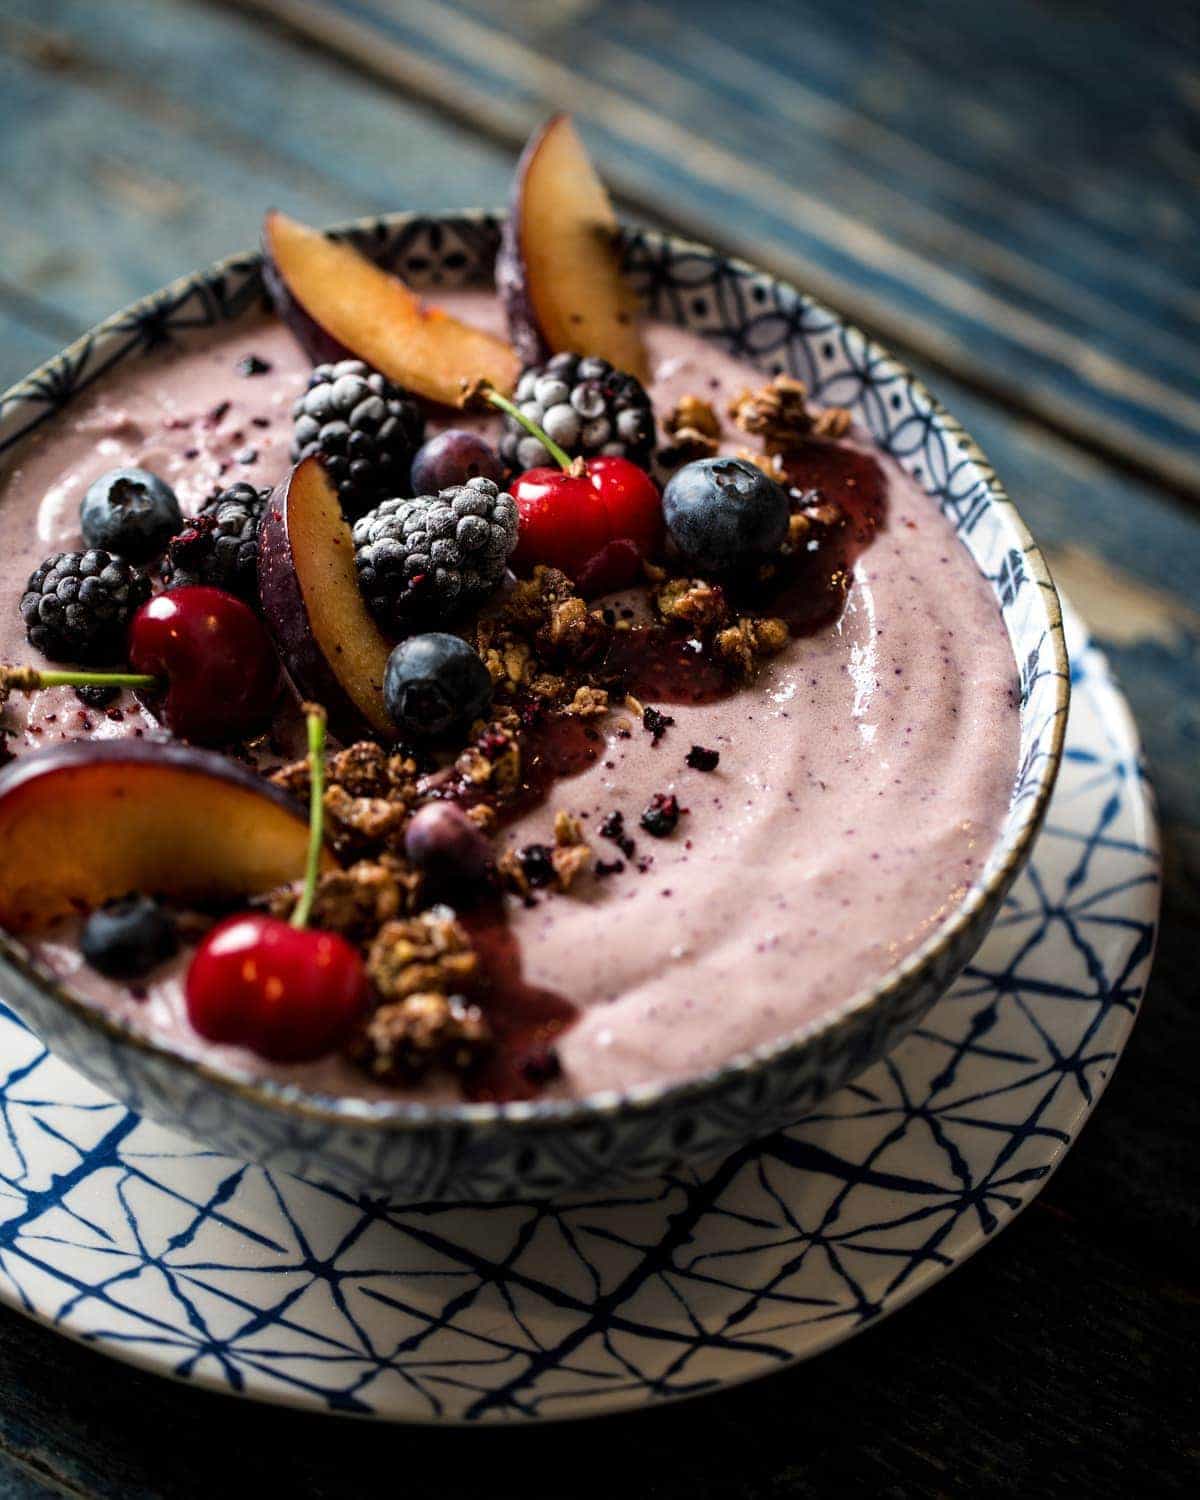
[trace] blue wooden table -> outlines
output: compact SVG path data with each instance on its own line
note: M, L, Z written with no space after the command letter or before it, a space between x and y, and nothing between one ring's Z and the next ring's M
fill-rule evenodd
M503 202L517 145L551 107L570 107L629 212L747 254L833 301L910 359L980 439L1048 551L1057 576L1111 655L1138 715L1163 807L1169 875L1160 959L1144 1015L1110 1092L1078 1147L1034 1207L985 1254L893 1320L810 1366L690 1406L576 1429L456 1436L349 1426L230 1402L138 1375L8 1313L0 1316L0 1495L195 1496L268 1490L324 1497L396 1488L414 1496L727 1496L1193 1494L1197 1487L1198 1044L1196 958L1200 848L1200 210L1200 9L1193 1L1013 0L1003 6L918 0L758 0L752 7L719 0L260 0L225 6L191 0L0 0L0 182L5 224L0 280L0 387L122 302L252 240L268 203L319 223L377 210Z

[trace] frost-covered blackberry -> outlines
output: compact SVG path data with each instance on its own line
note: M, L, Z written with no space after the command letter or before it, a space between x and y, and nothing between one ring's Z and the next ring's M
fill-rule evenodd
M137 608L150 597L150 582L123 559L97 547L85 551L53 554L42 562L29 578L19 606L29 643L51 660L87 664L106 664L124 657L129 623Z
M385 627L399 633L414 619L430 620L448 617L461 607L492 592L500 582L517 539L518 513L514 499L491 481L481 477L431 496L387 500L354 523L353 538L359 587L370 610Z
M635 376L617 370L604 359L562 352L541 366L527 367L519 381L513 398L522 411L571 456L618 455L644 466L649 462L656 435L650 398ZM510 466L520 471L554 462L543 444L511 417L505 417L500 447L501 455Z
M314 367L306 391L293 406L294 431L291 456L293 461L319 454L339 493L344 514L353 521L385 495L403 494L408 488L412 457L424 439L424 418L417 403L403 390L359 360L346 360Z
M222 588L256 605L258 596L257 575L258 529L269 491L260 491L245 483L237 483L207 502L170 543L163 571L165 579L170 586L201 584Z

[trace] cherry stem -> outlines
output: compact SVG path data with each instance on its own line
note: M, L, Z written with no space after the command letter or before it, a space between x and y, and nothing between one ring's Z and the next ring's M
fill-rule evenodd
M291 917L291 925L297 929L304 929L307 925L314 901L323 845L326 716L323 707L309 703L304 705L307 722L308 754L310 784L309 841L303 890Z
M21 667L0 667L0 687L26 693L57 686L107 686L140 689L154 689L162 686L162 680L150 674L77 670L42 669Z
M565 473L570 473L579 465L560 446L551 439L541 427L530 418L512 401L488 385L483 385L478 392L479 396L497 409L509 415L534 437L542 443L555 461Z

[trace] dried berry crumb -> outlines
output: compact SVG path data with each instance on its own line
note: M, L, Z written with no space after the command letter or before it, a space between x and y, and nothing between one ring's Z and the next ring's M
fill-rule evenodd
M268 373L272 367L271 363L253 353L244 356L235 363L235 372L244 377L251 377Z
M206 425L213 428L218 425L230 409L232 403L226 400L219 403L209 411L205 419Z
M677 797L673 794L659 793L654 795L650 803L641 815L640 825L648 833L657 838L668 837L677 827L681 811Z
M251 466L258 460L258 450L253 447L246 447L239 451L235 456L236 461L243 466Z
M646 706L643 711L642 719L644 728L652 735L652 744L656 746L662 738L668 727L674 725L675 721L673 717L664 714L650 706Z
M529 885L534 888L543 888L554 882L555 874L552 852L547 845L536 843L530 843L519 850L518 857L522 871Z
M609 877L623 872L625 868L624 862L620 860L615 860L610 862L602 861L596 861L595 872L598 877Z
M706 772L714 771L719 764L720 756L718 751L697 745L693 745L686 758L686 763L690 768Z
M627 859L632 857L636 848L634 840L626 833L623 814L617 809L606 816L599 828L600 835L616 845Z

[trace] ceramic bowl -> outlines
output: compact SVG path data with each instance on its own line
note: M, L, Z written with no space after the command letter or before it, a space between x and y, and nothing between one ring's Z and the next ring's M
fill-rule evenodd
M626 268L652 316L686 327L770 373L786 371L802 379L821 403L847 406L941 508L996 595L1013 647L1020 685L1020 758L1007 823L980 877L928 941L883 979L804 1029L684 1082L595 1095L582 1100L433 1106L320 1097L290 1086L237 1079L142 1038L66 990L13 939L0 933L0 988L57 1053L131 1108L229 1154L395 1201L543 1197L671 1171L684 1163L718 1156L793 1121L892 1047L913 1026L974 954L1030 849L1055 782L1066 724L1070 680L1059 603L1044 560L981 451L961 426L901 364L843 319L778 279L703 246L635 228L625 231ZM0 398L0 462L8 467L27 435L119 365L260 312L264 298L260 257L244 254L179 281L104 322ZM490 282L499 222L490 214L449 217L394 216L337 230L421 289Z

